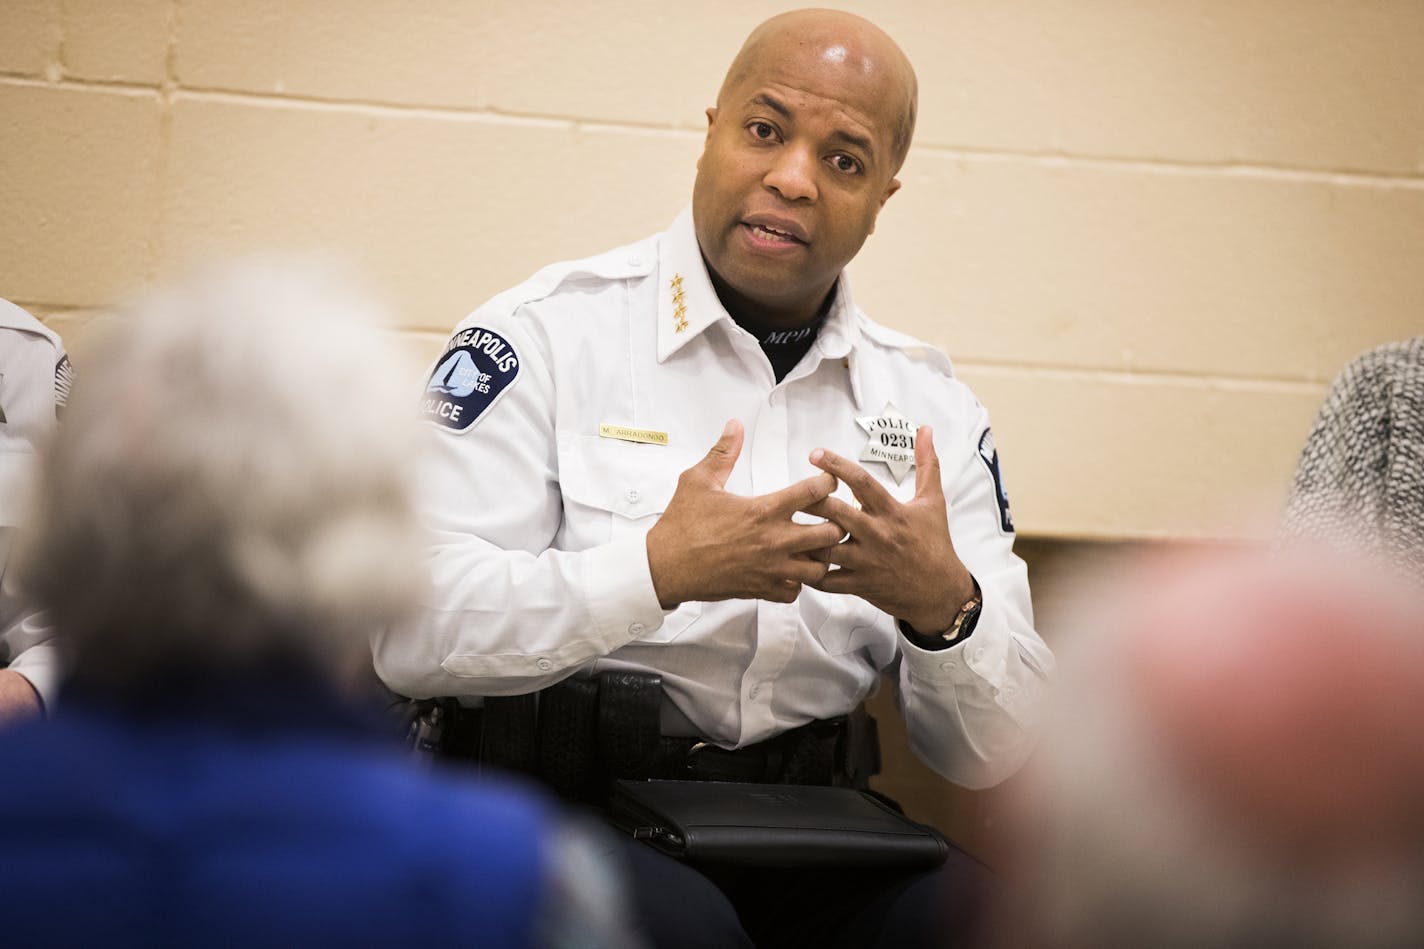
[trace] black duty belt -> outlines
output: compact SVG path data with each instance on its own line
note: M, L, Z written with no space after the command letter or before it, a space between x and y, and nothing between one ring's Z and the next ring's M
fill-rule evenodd
M868 787L868 779L880 769L876 721L860 708L844 716L807 723L764 741L738 749L726 749L698 738L661 736L659 726L663 696L660 676L651 673L607 672L598 677L569 678L536 694L486 698L483 709L465 709L448 699L421 702L409 730L410 742L418 751L535 776L569 799L601 802L614 780L647 778Z

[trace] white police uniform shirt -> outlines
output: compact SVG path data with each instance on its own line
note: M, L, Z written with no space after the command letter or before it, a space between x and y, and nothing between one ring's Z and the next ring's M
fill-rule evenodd
M24 500L38 467L37 445L51 434L68 393L70 368L59 337L28 313L8 301L0 300L0 664L25 676L35 688L48 708L52 706L58 686L59 664L51 629L40 614L28 607L21 596L9 561L16 531L22 526Z
M433 372L421 410L441 429L421 472L423 509L434 534L430 555L434 591L413 623L376 637L376 668L393 690L415 697L521 694L543 688L575 672L632 669L661 672L667 697L664 733L698 735L730 748L755 743L793 727L850 711L875 688L880 671L896 664L912 747L934 769L964 786L987 786L1013 773L1029 750L1039 695L1054 660L1033 628L1025 564L1012 553L1012 526L998 479L987 414L936 349L871 322L854 304L844 275L816 344L779 384L756 340L733 322L712 289L686 210L668 232L600 256L547 268L479 308L462 322ZM738 599L660 608L651 579L644 538L675 490L678 475L702 459L732 416L745 424L745 443L725 488L741 495L763 495L816 473L807 456L819 446L856 460L870 438L856 418L881 416L889 405L935 431L954 547L983 590L983 610L972 636L948 648L928 652L904 640L891 617L857 597L804 588L793 604ZM884 462L861 462L901 501L914 495L914 472L897 484ZM836 495L854 501L843 484Z

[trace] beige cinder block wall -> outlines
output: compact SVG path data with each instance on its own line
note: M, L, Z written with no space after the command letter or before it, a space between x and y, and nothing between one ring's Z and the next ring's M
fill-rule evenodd
M1254 532L1277 513L1300 444L1329 377L1357 350L1424 329L1424 3L1417 0L946 0L850 4L897 36L920 71L920 130L897 194L853 270L861 300L878 319L942 344L995 415L1021 531L1044 537L1233 537ZM90 314L194 258L253 249L329 248L355 261L400 312L412 350L430 356L444 331L477 303L545 263L635 239L666 224L688 198L704 117L727 62L750 27L785 3L531 0L242 0L0 0L0 293L40 313L77 345Z

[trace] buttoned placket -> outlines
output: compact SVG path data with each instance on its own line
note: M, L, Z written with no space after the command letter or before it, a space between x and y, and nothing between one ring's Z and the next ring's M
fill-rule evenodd
M799 604L757 600L756 643L753 659L742 676L740 692L740 741L746 741L748 735L774 730L777 724L773 708L776 681L792 658L800 630L801 616ZM747 435L752 493L760 495L780 490L793 482L790 451L793 403L800 388L797 383L813 374L821 363L821 350L814 345L804 359L780 382L774 384L761 403ZM765 365L765 358L757 346L755 355Z

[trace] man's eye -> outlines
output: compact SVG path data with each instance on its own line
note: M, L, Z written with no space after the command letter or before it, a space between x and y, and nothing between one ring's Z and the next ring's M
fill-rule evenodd
M776 129L768 123L759 121L753 121L748 127L752 135L759 140L773 140L776 136Z
M858 173L861 169L861 163L848 155L840 154L832 156L831 161L834 167L839 171L846 173Z

